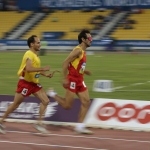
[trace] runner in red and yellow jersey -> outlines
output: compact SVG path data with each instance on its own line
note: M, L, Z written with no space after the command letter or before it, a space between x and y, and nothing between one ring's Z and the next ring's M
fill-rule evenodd
M51 78L53 74L45 74L45 72L50 70L50 67L48 66L41 68L40 62L40 58L38 56L38 52L40 49L40 39L35 35L31 35L33 36L29 37L27 43L30 49L25 53L23 57L22 62L18 71L19 80L18 83L16 92L13 103L9 106L5 113L0 121L0 133L4 133L4 125L2 124L7 116L11 113L16 109L17 109L19 105L23 102L24 98L32 94L40 100L41 102L39 114L38 123L33 126L38 130L38 131L46 133L47 131L42 125L42 117L46 109L49 102L49 98L47 97L46 93L42 87L39 82L39 79L40 75Z
M57 95L58 94L51 89L50 88L47 92L47 95L54 98L64 109L70 109L72 106L74 99L75 93L78 96L81 102L81 108L79 114L79 122L76 127L75 130L76 132L81 133L86 133L91 134L92 132L86 128L83 122L84 119L90 105L90 101L89 94L88 90L84 82L84 77L83 79L84 74L90 75L91 74L90 71L85 70L86 64L86 48L91 46L92 38L90 32L87 30L83 30L79 33L78 37L79 45L75 47L63 63L63 71L62 69L63 75L63 85L66 89L65 99Z
M73 61L71 62L70 63L68 67L68 74L67 76L69 83L70 86L67 87L69 90L75 93L82 92L86 90L87 88L84 83L84 81L83 77L86 65L86 55L84 51L80 46L76 46L73 50L73 51L77 51L79 50L81 54L80 56Z

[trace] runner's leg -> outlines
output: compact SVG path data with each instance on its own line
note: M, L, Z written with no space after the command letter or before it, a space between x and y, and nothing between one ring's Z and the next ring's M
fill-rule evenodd
M34 124L34 128L39 131L43 133L49 133L45 128L42 123L43 117L45 113L47 107L49 103L49 99L46 94L46 93L43 89L42 87L40 90L35 93L33 93L34 96L38 98L41 102L39 112L39 116L37 124Z
M72 106L74 101L74 97L75 93L70 91L69 89L66 89L65 98L64 98L60 96L56 94L58 93L53 92L55 91L49 90L47 93L47 95L54 98L64 109L70 109Z
M14 99L13 103L9 106L8 107L6 111L2 117L2 119L0 121L0 133L5 134L5 129L4 131L5 126L2 124L9 114L13 112L14 110L18 108L18 107L22 102L24 98L24 95L23 97L21 93L16 93Z
M79 113L79 117L78 122L82 123L84 120L86 114L89 108L90 104L90 99L88 89L86 91L78 93L78 96L81 102L81 107Z
M49 103L49 99L46 94L46 93L43 89L42 87L38 92L32 94L39 99L41 101L39 113L38 123L41 124L42 124L43 116L47 107L48 103Z
M0 119L0 123L1 123L6 119L8 115L14 111L14 110L18 108L18 107L22 102L24 98L24 96L20 93L16 93L14 99L13 103L8 107L6 111L2 117L1 121Z
M87 88L84 92L80 92L77 94L81 102L81 105L79 113L79 117L78 122L79 122L75 128L75 131L78 133L88 134L92 134L92 131L89 130L85 128L85 124L83 122L88 110L90 105L90 101L88 89Z

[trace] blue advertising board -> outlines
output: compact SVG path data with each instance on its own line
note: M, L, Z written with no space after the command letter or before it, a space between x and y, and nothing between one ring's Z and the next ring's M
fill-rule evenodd
M54 0L40 0L40 4L41 3L46 6L53 8L54 7L61 8L65 8L69 7L70 8L83 8L88 7L95 8L104 7L121 6L146 6L150 5L150 1L146 0L56 0L58 1Z
M52 39L58 39L64 35L66 33L62 32L43 32L42 34L42 38L46 40L47 38L47 40Z
M90 8L90 9L105 8L112 8L118 6L123 8L124 9L129 9L131 7L146 8L150 8L150 0L31 0L17 0L17 4L20 9L27 10L33 10L37 11L41 9L40 8L41 5L46 7L60 9L70 8L73 9Z
M116 46L125 46L129 45L133 47L150 47L150 40L120 40L116 41ZM47 40L48 44L48 46L74 46L78 45L78 41L76 40ZM27 41L25 40L0 40L0 44L4 44L8 46L27 46ZM99 40L94 40L92 43L92 45L93 47L104 46L108 45L110 42L108 41Z

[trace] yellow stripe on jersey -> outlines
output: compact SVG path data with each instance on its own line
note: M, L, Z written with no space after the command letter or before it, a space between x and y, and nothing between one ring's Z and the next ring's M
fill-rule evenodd
M77 69L79 63L82 58L83 58L84 52L81 48L80 46L76 46L73 50L77 49L78 47L81 51L82 53L83 54L79 56L81 57L75 59L72 63L71 61L72 66L76 69Z
M40 68L40 60L38 56L30 50L28 50L24 55L22 61L22 62L17 74L18 74L19 77L24 77L25 80L29 82L39 83L39 80L40 72L28 72L24 70L26 66L26 62L28 58L29 59L32 61L32 66L35 68Z

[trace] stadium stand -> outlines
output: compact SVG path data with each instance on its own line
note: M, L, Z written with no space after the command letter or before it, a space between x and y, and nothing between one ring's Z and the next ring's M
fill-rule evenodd
M11 30L21 22L32 13L30 11L26 11L21 13L16 12L18 11L13 11L9 12L9 11L7 12L0 12L0 20L2 21L0 31L0 38L3 38L7 32L11 31Z
M93 29L95 25L90 22L92 17L96 16L97 15L107 16L111 11L111 10L102 11L102 12L99 11L83 12L80 10L73 10L68 13L67 13L64 11L59 10L59 11L54 12L49 14L43 21L36 25L32 30L28 32L21 38L26 39L27 39L29 35L34 34L36 33L41 39L42 37L42 33L45 32L65 32L65 35L61 38L64 39L77 39L77 34L75 31L81 30L83 28L87 28L92 30Z
M127 26L128 29L124 29L124 26L121 26L116 29L111 35L111 37L115 38L119 40L149 40L150 36L149 37L150 31L150 26L147 24L149 23L150 9L145 9L141 12L143 13L138 13L132 14L132 13L126 18L129 20L131 20L135 22L134 24L131 24L131 26Z

